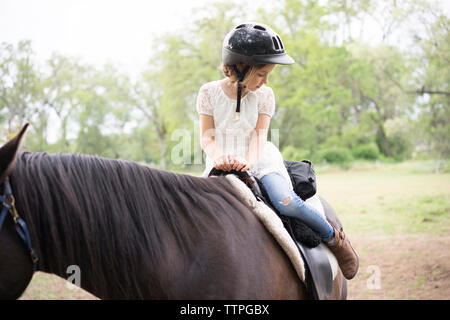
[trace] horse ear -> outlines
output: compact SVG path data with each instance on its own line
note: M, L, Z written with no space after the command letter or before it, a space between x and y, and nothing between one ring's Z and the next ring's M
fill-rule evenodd
M29 124L30 123L26 123L21 129L17 135L13 138L4 144L0 149L0 183L4 181L4 180L11 172L14 166L15 161L20 147L25 136L25 133Z

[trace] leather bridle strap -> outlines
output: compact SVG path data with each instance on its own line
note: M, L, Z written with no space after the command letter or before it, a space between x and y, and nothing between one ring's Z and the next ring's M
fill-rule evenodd
M0 197L1 204L0 219L0 232L4 222L8 213L9 212L15 224L15 228L17 233L24 243L28 250L33 264L33 270L36 271L38 266L38 257L36 253L33 248L30 233L27 226L25 222L19 215L16 209L13 196L11 188L8 177L2 184L3 189L3 193Z

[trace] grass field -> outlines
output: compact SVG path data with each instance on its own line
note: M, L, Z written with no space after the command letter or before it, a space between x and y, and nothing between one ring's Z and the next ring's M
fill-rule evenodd
M347 229L356 234L385 235L408 234L450 235L449 215L450 207L450 174L412 173L407 170L401 171L382 168L376 170L340 172L318 174L318 192L335 208Z
M360 268L357 277L349 282L348 299L450 299L450 253L448 249L450 244L450 174L433 174L428 162L412 162L395 165L361 167L347 171L327 170L318 173L318 191L337 211L347 233L360 258ZM378 286L372 285L378 276Z
M450 173L434 174L431 162L407 162L409 163L383 165L371 164L362 164L347 171L329 167L317 167L318 193L328 201L337 212L352 243L358 252L360 259L360 267L358 275L348 283L348 299L450 299L450 293L450 206ZM40 273L36 273L31 283L21 299L91 299L96 298L77 288L67 288L64 280L55 276Z

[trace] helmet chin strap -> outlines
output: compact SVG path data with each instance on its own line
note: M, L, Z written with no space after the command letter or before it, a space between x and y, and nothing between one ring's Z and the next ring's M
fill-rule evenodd
M237 75L238 77L237 99L236 113L237 121L239 118L240 110L240 106L242 91L242 84L241 84L246 74L250 68L250 67L248 64L241 73L241 70L240 72L236 65L233 65L233 69Z

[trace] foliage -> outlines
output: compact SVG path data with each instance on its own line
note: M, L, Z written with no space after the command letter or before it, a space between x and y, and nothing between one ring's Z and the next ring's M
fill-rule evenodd
M386 133L389 143L393 158L398 161L405 160L411 157L411 153L413 149L412 142L410 138L411 127L408 119L402 118L389 119L391 120L386 121Z
M37 103L41 97L42 92L41 87L41 76L34 60L34 54L30 41L20 41L16 46L6 43L0 44L0 114L5 121L4 125L7 135L14 133L20 126L24 119L37 115L40 111ZM38 122L46 122L45 117L41 117Z
M353 148L351 152L354 158L359 159L371 160L375 160L379 159L380 155L380 153L377 145L373 143L372 144L362 145L358 145Z
M319 155L319 159L328 163L339 164L346 164L352 161L353 157L351 153L348 149L342 148L334 148L332 149L326 149L320 150Z
M5 139L13 134L26 121L32 122L25 148L35 151L91 153L114 158L122 158L154 164L162 168L178 169L188 168L200 158L195 128L199 124L195 107L197 94L201 84L223 77L219 68L223 36L237 23L248 20L265 22L279 32L287 51L296 61L295 65L277 67L270 76L268 85L275 89L276 111L271 123L271 129L278 129L279 146L285 158L291 160L309 159L347 165L353 159L400 161L424 151L437 160L436 172L450 155L450 111L449 72L450 50L449 19L442 11L439 1L408 1L274 0L270 9L259 9L256 15L237 2L213 2L192 12L192 23L181 32L162 34L156 41L147 66L136 79L131 79L111 65L92 66L79 59L54 53L44 65L37 64L31 41L22 41L17 44L1 43L0 48L0 129ZM180 142L191 146L190 153L185 149L187 162L179 164L170 159ZM379 26L380 39L363 38L365 22ZM189 132L187 142L173 140L181 132Z
M282 151L282 155L285 160L297 161L301 161L310 158L310 155L308 151L303 149L296 148L290 145L285 147Z

